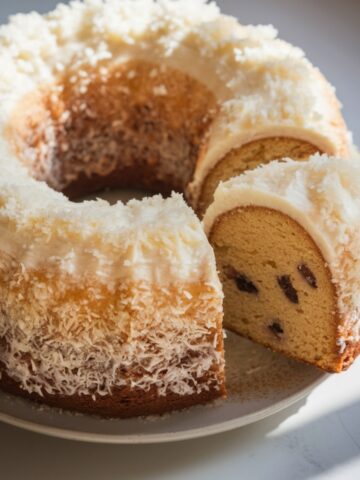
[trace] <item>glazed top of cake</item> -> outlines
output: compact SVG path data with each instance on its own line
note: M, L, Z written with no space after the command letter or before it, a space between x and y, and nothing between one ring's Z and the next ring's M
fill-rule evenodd
M356 341L360 340L360 186L360 165L359 158L352 160L344 160L322 155L314 155L307 162L283 161L274 161L267 165L245 173L219 185L215 193L214 202L209 208L204 218L205 231L209 233L216 219L224 213L242 206L253 205L276 209L291 217L307 230L320 249L332 273L333 281L337 287L339 309L344 318L343 329L347 339ZM345 337L339 341L344 345Z
M163 203L157 198L140 203L132 202L127 208L120 204L110 207L102 201L75 205L63 196L29 179L23 170L6 137L7 120L26 93L36 92L43 86L59 83L65 72L79 89L79 95L87 89L87 68L99 66L101 76L107 74L107 65L120 63L135 58L147 60L181 70L203 83L215 94L220 108L211 127L207 148L198 165L192 187L194 196L201 180L218 159L231 149L256 138L278 135L294 136L309 141L325 152L347 155L348 138L333 90L304 56L302 51L276 38L276 30L270 26L242 26L234 18L220 14L218 7L199 0L161 1L145 0L125 1L107 0L88 0L84 2L74 1L68 6L62 5L45 16L34 13L12 17L9 24L0 28L0 168L7 173L0 177L0 215L9 228L17 231L19 250L25 264L34 265L44 257L40 253L47 245L50 259L52 246L62 244L62 258L68 258L68 262L61 261L61 268L75 269L75 261L81 254L74 248L79 238L93 236L105 242L103 237L109 232L106 247L116 255L112 233L127 236L126 231L134 231L134 225L148 225L137 232L140 243L150 232L163 231L167 226L175 231L169 242L178 262L171 276L186 270L185 277L190 278L197 266L186 268L179 265L192 265L185 245L202 238L191 213L180 213L179 201L176 197ZM25 254L21 249L33 228L37 230L39 245L37 254L35 242L31 242L33 254ZM189 239L178 242L183 215L190 224ZM168 279L168 271L163 272L160 256L156 253L150 262L161 271L158 275ZM99 272L107 270L100 257L95 261ZM94 261L81 262L84 268L93 269ZM137 270L139 277L152 270L147 267ZM167 95L160 82L155 91L162 95ZM207 251L200 260L206 266ZM1 245L6 241L3 234Z
M11 257L19 259L26 268L53 268L67 274L82 276L87 273L95 272L99 280L104 282L109 288L120 279L152 281L160 286L175 281L191 282L199 280L220 289L216 273L214 255L199 221L194 213L184 202L180 194L174 194L167 200L158 195L141 201L132 200L125 205L120 201L111 206L105 200L87 201L74 204L61 194L51 190L44 184L28 178L23 170L7 168L0 160L0 168L7 182L1 186L0 199L0 249Z

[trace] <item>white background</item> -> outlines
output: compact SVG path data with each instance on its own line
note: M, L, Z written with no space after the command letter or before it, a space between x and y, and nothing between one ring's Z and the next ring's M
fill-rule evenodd
M304 401L268 419L238 430L208 438L170 444L141 446L117 446L85 444L45 437L0 424L0 480L45 479L58 480L179 479L203 480L262 479L292 480L319 479L356 480L360 478L360 359L347 373L332 376L320 386ZM360 145L360 123L358 119L360 108L360 1L342 0L224 0L219 2L225 12L236 15L242 23L272 23L279 29L281 37L303 48L311 59L337 88L337 93L344 106L344 116L357 141ZM57 4L56 0L0 0L0 21L4 23L8 15L32 10L47 11Z

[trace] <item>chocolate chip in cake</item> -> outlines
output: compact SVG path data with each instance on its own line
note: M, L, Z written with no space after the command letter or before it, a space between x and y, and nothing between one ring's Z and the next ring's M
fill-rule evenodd
M282 338L284 331L280 324L278 320L275 321L273 321L269 326L268 324L268 328L278 339Z
M283 291L286 296L292 303L297 304L299 303L298 295L296 290L293 286L289 275L283 275L277 277L277 281L280 287Z
M259 291L256 285L244 274L237 271L231 266L226 266L225 268L224 266L224 271L227 277L231 279L234 279L238 289L243 292L249 293L252 294L258 294Z
M304 263L300 264L299 264L297 268L300 273L307 283L313 288L317 288L317 281L315 276L308 266Z

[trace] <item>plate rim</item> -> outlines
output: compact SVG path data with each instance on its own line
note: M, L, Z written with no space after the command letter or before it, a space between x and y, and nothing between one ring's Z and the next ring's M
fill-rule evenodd
M303 388L283 399L276 402L272 405L239 417L203 427L190 429L178 432L173 432L149 434L110 434L91 432L85 432L77 431L66 428L53 427L22 419L0 411L0 421L9 425L20 428L24 430L49 436L55 438L70 440L89 443L106 444L119 444L128 445L165 443L188 440L210 436L236 429L264 419L281 411L296 403L307 396L319 385L329 378L330 374L322 371L319 377ZM22 399L23 401L33 405L34 402ZM0 393L16 397L1 391ZM48 407L51 410L57 411L58 410ZM110 422L114 419L105 419Z

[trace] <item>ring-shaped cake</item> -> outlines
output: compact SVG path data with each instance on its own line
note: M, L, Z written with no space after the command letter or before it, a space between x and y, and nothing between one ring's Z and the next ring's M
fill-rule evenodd
M0 31L0 333L1 387L56 406L105 415L124 416L156 413L209 400L225 394L222 328L222 289L216 271L214 255L198 219L178 193L164 200L161 196L111 206L102 200L76 203L69 200L104 188L135 187L167 195L172 191L182 192L200 217L211 202L218 182L282 156L304 161L316 151L346 158L350 140L332 87L308 61L302 51L276 38L276 31L271 26L241 26L234 18L220 14L217 6L200 1L110 1L90 0L63 5L45 16L34 13L14 16Z

